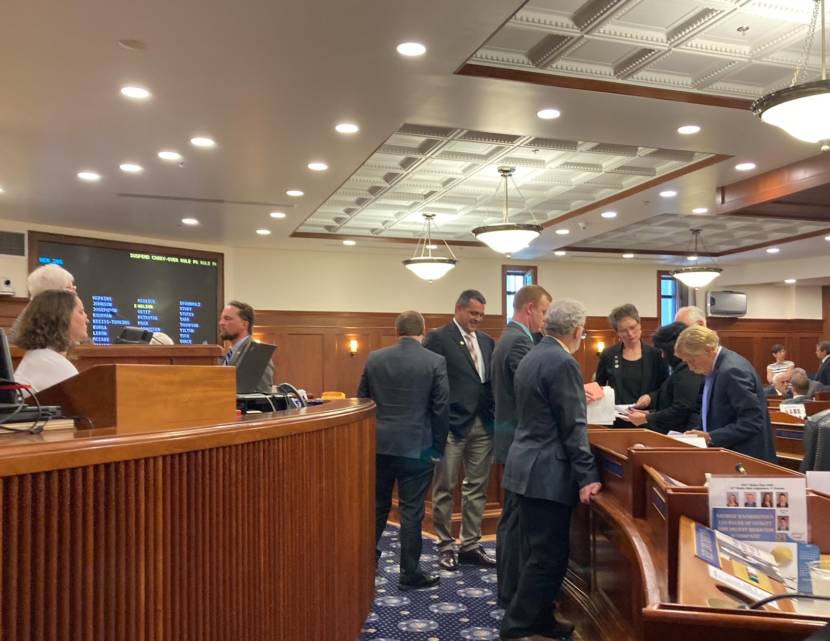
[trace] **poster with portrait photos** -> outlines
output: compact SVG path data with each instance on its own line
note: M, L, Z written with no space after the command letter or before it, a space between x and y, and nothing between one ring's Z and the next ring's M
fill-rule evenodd
M739 475L711 475L708 486L711 527L740 540L755 541L781 541L808 542L806 495L806 483L804 478L764 476L754 477Z

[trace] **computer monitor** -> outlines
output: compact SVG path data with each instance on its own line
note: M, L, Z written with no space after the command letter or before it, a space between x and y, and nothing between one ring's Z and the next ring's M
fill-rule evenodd
M4 386L2 381L14 382L14 372L9 345L5 332L0 327L0 388ZM5 404L10 405L18 403L18 391L10 389L0 389L0 405Z
M252 341L249 345L242 358L236 365L237 385L237 394L247 394L255 392L257 387L277 346Z

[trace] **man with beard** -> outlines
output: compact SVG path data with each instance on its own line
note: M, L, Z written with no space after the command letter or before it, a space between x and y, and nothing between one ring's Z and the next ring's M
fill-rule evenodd
M221 361L222 365L238 366L250 346L252 339L251 335L254 324L255 313L253 308L246 303L238 301L230 301L221 312L219 324L220 339L232 342L230 347ZM269 361L255 391L261 393L270 393L273 383L274 368L273 361Z

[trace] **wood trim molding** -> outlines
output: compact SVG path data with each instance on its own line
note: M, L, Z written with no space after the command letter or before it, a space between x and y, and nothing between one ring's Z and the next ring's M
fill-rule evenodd
M527 70L519 70L469 63L462 66L456 73L465 76L524 82L543 86L608 93L701 105L730 108L749 111L753 101L749 100L693 92L664 89L626 83L566 76Z
M536 265L518 265L502 264L501 269L501 298L502 316L506 319L508 311L506 305L507 296L506 281L506 275L511 271L517 272L521 271L525 273L530 272L532 273L532 284L538 284L538 270Z

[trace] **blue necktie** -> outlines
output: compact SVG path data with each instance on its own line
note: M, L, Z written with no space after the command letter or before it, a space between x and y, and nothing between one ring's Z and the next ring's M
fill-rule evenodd
M714 377L713 374L705 377L702 399L701 418L702 428L704 432L708 432L708 409L711 392L711 389Z
M226 354L224 358L223 365L229 365L232 357L233 352L233 348L230 348Z

